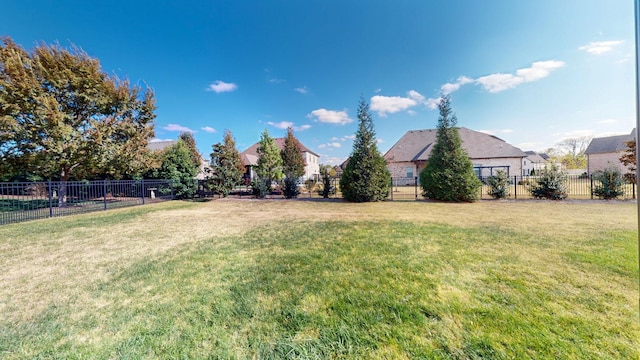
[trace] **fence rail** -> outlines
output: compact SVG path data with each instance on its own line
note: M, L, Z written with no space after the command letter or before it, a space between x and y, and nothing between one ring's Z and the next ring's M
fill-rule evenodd
M0 225L24 221L111 209L169 200L174 198L174 189L171 180L127 180L121 181L102 180L98 181L72 181L60 182L56 181L42 182L22 182L0 183Z
M424 199L417 176L413 178L396 178L392 179L392 189L389 198L391 200L420 200ZM598 197L594 195L594 189L601 184L599 181L591 177L581 176L573 176L569 175L567 181L568 199L595 199ZM531 186L537 183L538 176L511 176L509 183L509 195L506 199L531 199L533 198L530 192ZM628 183L623 186L624 193L619 199L636 199L636 188L635 183ZM491 199L489 192L490 187L488 186L486 181L488 177L481 177L482 185L480 192L481 199Z

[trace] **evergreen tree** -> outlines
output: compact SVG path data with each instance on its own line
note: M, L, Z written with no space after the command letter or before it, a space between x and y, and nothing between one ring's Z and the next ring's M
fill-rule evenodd
M479 196L479 189L482 185L474 172L472 163L463 148L457 126L457 118L450 106L450 95L443 95L438 107L440 114L438 121L436 140L426 166L420 173L420 183L424 196L430 199L444 201L462 201L469 202L477 200Z
M175 196L182 199L187 198L192 198L197 190L197 181L194 179L197 174L197 169L192 160L192 153L186 144L181 139L178 142L164 151L162 155L162 163L159 169L154 170L153 177L161 179L168 179L173 180L174 192Z
M241 184L244 167L240 155L235 145L235 141L230 130L226 130L225 133L223 143L217 143L212 146L213 150L211 154L211 175L208 180L209 187L215 192L221 194L225 197L232 191L235 186Z
M356 133L352 153L340 180L340 188L344 197L347 201L358 202L365 202L385 200L388 196L391 184L391 176L386 166L386 162L377 147L373 122L372 117L369 111L369 104L361 97L359 104L357 114L359 122L359 126Z
M284 146L281 152L281 157L283 162L284 182L284 187L283 191L286 198L292 198L297 197L299 193L298 182L299 180L304 174L305 161L303 157L299 141L293 136L293 129L289 126L284 142Z
M197 148L196 142L194 137L192 133L188 132L184 132L179 135L179 140L182 140L185 145L188 149L191 155L192 161L198 168L201 163L201 156Z
M257 197L264 197L271 189L271 185L273 181L278 181L283 178L282 167L283 164L280 152L273 138L271 138L266 128L261 135L257 151L258 155L258 162L255 170L258 177L257 181L254 184L254 191Z

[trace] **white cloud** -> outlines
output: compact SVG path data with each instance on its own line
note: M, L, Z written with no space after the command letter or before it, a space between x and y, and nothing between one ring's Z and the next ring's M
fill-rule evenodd
M309 118L315 118L315 121L326 123L344 125L353 121L348 115L346 111L339 111L329 110L323 108L314 110L306 116Z
M326 154L321 154L320 157L321 159L321 163L327 165L337 165L341 164L345 161L345 157L340 157L330 156Z
M412 110L408 110L407 113L412 116L416 115L417 113L416 111Z
M382 139L376 139L376 142L379 144L384 143L384 140Z
M157 142L170 141L174 141L174 139L163 139L157 138L153 138L148 141L151 143Z
M417 105L418 103L417 101L411 98L408 98L396 96L386 96L376 95L371 98L371 103L370 107L372 111L377 111L380 116L386 117L388 113L395 113L406 110Z
M323 149L340 148L341 148L342 145L340 143L336 142L331 142L333 143L328 143L319 145L318 148Z
M188 133L195 133L196 131L189 129L191 128L186 127L176 124L169 124L166 126L162 127L162 129L169 131L174 131Z
M442 98L438 97L440 98L431 98L427 99L425 103L428 108L432 110L437 109L439 104L442 99Z
M483 86L484 89L492 93L500 92L517 86L523 83L537 81L550 75L551 71L565 66L565 62L554 60L550 60L548 61L544 61L534 62L531 67L519 69L516 71L516 75L510 74L497 73L477 78L475 82Z
M524 142L517 144L517 147L524 150L524 151L528 151L530 149L540 149L540 147L544 146L544 143L538 142Z
M202 130L208 133L215 133L217 132L216 129L208 126L204 126L206 127L201 127L201 131Z
M301 87L299 87L294 89L294 91L295 91L302 94L307 94L308 92L308 88L305 86Z
M390 113L395 113L406 110L419 104L425 102L425 97L413 89L407 92L408 97L375 95L371 99L371 104L370 106L371 110L378 112L379 116L386 117Z
M594 55L599 55L611 51L614 47L620 45L625 41L619 40L611 40L613 41L608 41L592 42L586 45L579 47L579 50L582 50Z
M354 135L346 135L348 136L344 136L343 139L354 140L356 136Z
M217 93L230 92L235 90L239 87L236 84L232 83L226 83L222 81L218 80L208 86L207 90L209 91L213 91Z
M447 83L443 85L442 84L441 90L444 95L449 94L460 89L460 87L466 84L472 83L475 81L474 80L465 76L460 76L455 83Z
M513 130L511 129L503 129L498 132L508 134L513 133Z
M277 128L280 129L286 129L290 127L295 131L303 131L308 129L312 126L307 124L300 126L295 126L294 122L284 121L283 121L275 123L276 122L267 122L267 124Z
M383 90L380 88L378 88L374 90L374 93L379 93Z

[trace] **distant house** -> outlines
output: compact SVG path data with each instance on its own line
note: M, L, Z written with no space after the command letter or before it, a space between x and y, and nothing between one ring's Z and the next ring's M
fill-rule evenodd
M478 176L492 176L498 168L504 170L510 175L523 175L524 164L527 154L518 148L507 143L498 137L466 128L460 127L459 132L463 147L468 154ZM429 129L425 130L409 130L384 156L393 178L407 178L407 182L419 175L420 171L426 166L427 161L436 142L437 129Z
M526 151L527 157L523 161L523 170L522 175L529 175L538 174L546 167L550 166L549 155L542 153L537 153L534 151Z
M616 166L623 174L630 170L622 164L619 159L623 154L627 148L626 142L635 139L635 129L633 129L631 133L626 135L611 136L607 137L593 138L585 151L587 158L587 172L590 176L593 172L606 169L609 166Z
M299 141L301 152L306 164L304 170L303 181L314 177L314 179L319 177L319 155L310 150ZM245 167L245 178L250 179L255 179L256 175L253 169L258 163L258 154L257 150L259 146L259 142L252 145L252 146L240 153L241 158ZM273 138L278 149L282 150L284 147L285 138Z

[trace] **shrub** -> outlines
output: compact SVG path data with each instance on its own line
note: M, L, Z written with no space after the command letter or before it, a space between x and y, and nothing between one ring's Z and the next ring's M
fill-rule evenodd
M533 197L539 199L562 200L566 198L568 194L567 183L568 177L566 173L558 168L554 163L549 169L545 167L541 175L535 184L532 184L530 191Z
M255 197L260 199L265 198L267 194L269 194L271 185L266 181L261 179L257 179L251 182L251 184L252 192Z
M487 178L487 184L489 187L488 194L495 199L500 199L508 197L510 192L510 187L509 189L510 182L506 171L502 170L497 170L495 175L491 176Z
M298 185L298 178L289 177L287 176L284 180L283 195L288 199L295 198L299 195L300 191Z
M624 189L623 187L626 181L625 178L620 171L615 167L611 166L604 170L595 172L592 178L600 183L593 189L593 194L599 197L599 198L608 200L617 198L624 195Z

